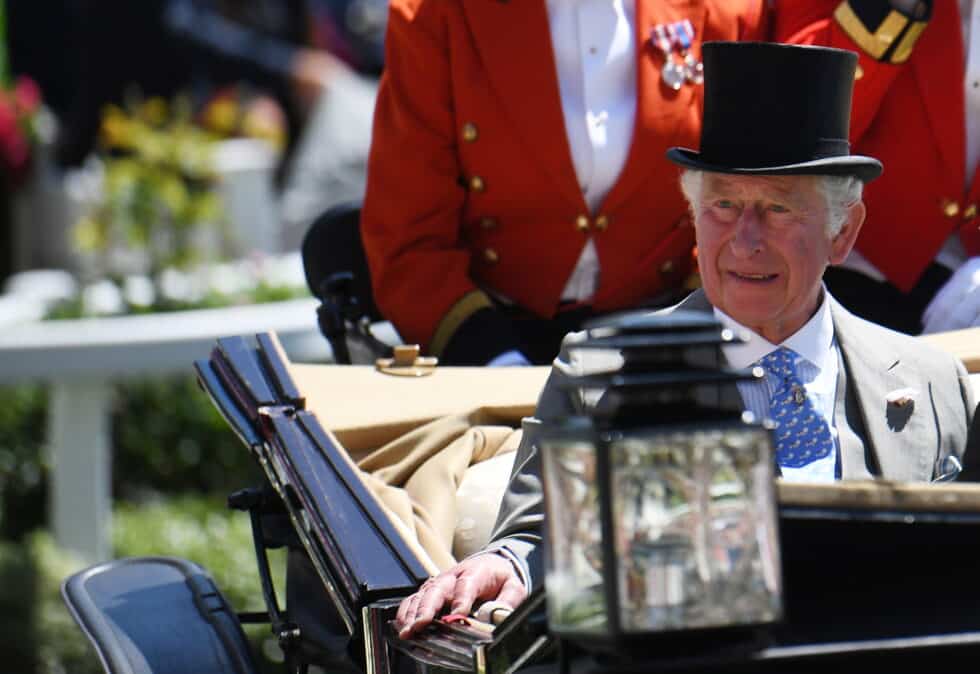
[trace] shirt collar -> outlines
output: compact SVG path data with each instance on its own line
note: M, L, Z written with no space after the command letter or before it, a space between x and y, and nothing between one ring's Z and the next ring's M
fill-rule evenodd
M722 348L729 365L735 368L746 368L781 346L789 348L821 370L828 366L829 359L836 356L833 350L834 338L834 327L830 309L829 295L823 287L821 294L821 302L814 316L795 333L780 344L774 344L745 327L717 308L714 308L714 315L724 326L748 338L747 343L726 345Z

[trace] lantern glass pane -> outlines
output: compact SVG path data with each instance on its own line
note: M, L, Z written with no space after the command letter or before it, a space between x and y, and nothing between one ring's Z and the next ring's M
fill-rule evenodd
M542 454L544 463L546 516L548 526L546 584L549 620L553 630L581 633L603 633L606 629L605 603L602 580L603 575L600 528L595 448L591 443L577 440L550 440Z
M613 504L622 628L624 633L712 627L771 622L780 615L780 584L771 449L768 432L760 427L739 425L720 429L681 428L618 434L610 439Z

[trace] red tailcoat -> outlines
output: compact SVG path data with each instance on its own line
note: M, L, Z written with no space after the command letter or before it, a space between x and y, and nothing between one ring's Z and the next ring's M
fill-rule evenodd
M637 115L633 139L623 171L597 211L589 212L577 181L568 146L544 0L393 0L388 24L386 67L377 102L362 229L378 305L407 341L418 341L436 353L467 315L487 304L482 289L491 289L541 317L551 317L588 236L594 237L601 266L599 285L591 305L601 311L625 308L683 282L689 271L694 234L686 218L687 207L678 187L678 171L663 155L673 145L697 148L700 129L702 86L687 84L675 92L661 82L662 55L647 40L654 25L690 18L696 30L695 57L706 40L761 39L765 34L765 3L760 0L636 0Z

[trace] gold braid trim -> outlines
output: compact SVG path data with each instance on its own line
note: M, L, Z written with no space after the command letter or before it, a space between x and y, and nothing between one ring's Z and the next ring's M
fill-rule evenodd
M483 291L474 290L469 292L454 304L438 324L429 345L429 353L436 356L440 356L454 334L465 320L478 311L484 308L489 308L493 306L489 297Z
M913 22L908 28L904 35L892 54L891 62L894 64L900 64L906 62L910 57L915 44L921 36L927 25L927 22Z
M848 1L844 0L839 4L834 13L834 18L843 31L864 51L874 59L894 64L904 63L910 57L913 48L928 23L923 21L913 21L893 8L873 33L866 26L856 14Z

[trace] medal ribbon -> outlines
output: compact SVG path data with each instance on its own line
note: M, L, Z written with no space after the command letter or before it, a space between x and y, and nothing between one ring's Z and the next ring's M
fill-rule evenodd
M678 45L682 52L687 52L691 47L693 42L694 32L693 26L689 19L682 20L671 25L673 39Z
M667 28L662 24L658 24L651 29L650 42L668 58L673 49L673 39L668 33Z

